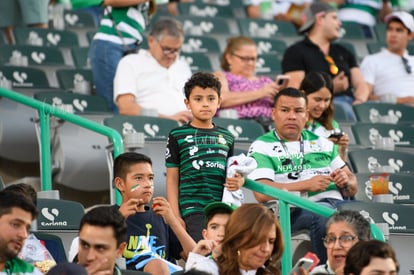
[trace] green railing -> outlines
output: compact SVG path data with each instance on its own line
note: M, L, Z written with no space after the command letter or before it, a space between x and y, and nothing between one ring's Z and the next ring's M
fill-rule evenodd
M113 145L114 157L118 156L119 154L123 153L123 141L121 136L116 130L98 123L64 111L51 105L12 91L0 87L0 97L5 97L38 110L40 118L40 127L41 175L41 185L42 191L52 190L51 167L50 120L50 116L54 116L78 125L106 136L112 140ZM292 259L291 242L290 211L289 204L309 210L325 217L331 216L335 210L298 197L288 192L265 185L249 179L246 179L245 187L253 191L265 194L279 199L280 222L285 243L284 253L282 259L282 275L288 275L292 265ZM381 231L375 224L371 224L371 231L373 238L385 241L384 237ZM119 193L116 191L116 204L121 204L121 198Z

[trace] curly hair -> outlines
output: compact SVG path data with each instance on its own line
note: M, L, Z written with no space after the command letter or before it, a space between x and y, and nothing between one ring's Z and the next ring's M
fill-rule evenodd
M194 74L193 74L189 80L185 83L184 88L184 92L186 99L189 99L190 95L192 91L196 86L200 87L204 89L207 88L211 88L215 91L216 91L219 97L220 97L221 93L221 84L217 77L215 77L212 73L204 72L198 72Z

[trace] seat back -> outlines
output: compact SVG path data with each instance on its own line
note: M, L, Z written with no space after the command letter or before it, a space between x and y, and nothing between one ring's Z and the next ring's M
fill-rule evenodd
M80 10L71 9L69 10L64 10L63 14L64 18L65 26L66 29L70 29L75 28L75 29L84 28L97 28L97 26L94 17L91 13Z
M13 89L19 88L20 89L47 88L51 87L50 86L48 79L45 72L43 70L29 67L15 66L0 66L0 79L5 80L11 81Z
M166 141L171 130L179 126L178 122L174 120L163 118L158 117L140 116L132 116L114 115L114 116L106 118L103 120L104 125L108 126L116 130L123 136L129 133L138 132L143 132L145 136L145 140L162 141Z
M92 71L88 69L60 69L56 71L56 74L59 85L59 87L65 90L71 90L73 91L76 85L74 84L87 81L91 84L93 81Z
M39 213L37 220L36 219L37 230L42 231L67 230L79 230L80 221L83 216L85 212L83 205L81 203L67 200L57 199L37 198L37 206Z
M361 202L352 202L350 203L345 203L338 205L338 210L352 210L357 211L373 223L387 223L389 227L390 234L414 234L414 221L412 218L412 214L413 208L409 206L394 204L383 203Z
M365 123L359 122L351 126L357 144L365 146L375 146L376 142L378 138L387 137L391 137L393 140L395 145L400 146L413 146L412 142L414 141L414 128L410 126L404 125L399 125L379 123Z
M289 37L294 37L298 36L295 26L291 22L283 21L260 19L242 18L238 18L237 21L241 34L250 37L278 38Z
M226 129L231 132L234 137L236 142L241 143L251 143L258 137L265 133L264 129L259 123L252 119L231 119L215 117L213 120L216 125Z
M398 173L393 173L389 175L389 193L393 195L394 204L414 204L414 175ZM358 191L355 197L356 200L365 201L371 202L372 197L369 186L370 185L369 176L373 173L355 173L358 181Z
M178 10L180 15L188 15L202 17L217 17L217 16L226 18L230 18L234 17L233 10L230 6L226 6L214 4L206 3L183 3L179 2L178 5Z
M334 119L339 122L352 122L354 121L349 121L348 117L345 110L341 104L339 104L333 103L334 107Z
M228 35L232 33L228 22L225 18L217 17L211 18L213 17L198 17L187 15L179 15L174 18L183 24L184 33L187 35L200 35L198 36L207 35Z
M90 63L88 59L88 55L89 49L88 47L74 47L70 49L72 57L75 66L78 68L91 68Z
M268 54L275 54L280 57L282 57L287 47L287 45L285 41L279 39L273 38L267 38L256 37L252 38L255 42L257 46L258 52L259 55Z
M385 166L389 166L393 169L394 173L414 173L414 164L413 160L414 154L405 152L382 150L362 149L360 150L350 151L348 154L350 162L354 172L359 173L363 172L368 173L372 173L378 171L379 168Z
M386 42L386 24L381 22L377 22L374 26L373 28L377 38L377 42L378 41L385 44Z
M35 93L34 98L42 102L48 103L55 107L71 113L80 114L90 114L109 113L110 111L104 98L100 96L96 95L86 95L67 92L44 92L40 93Z
M367 45L367 49L369 54L373 54L378 52L381 51L382 48L386 48L386 44L381 42L376 41L374 42L368 42Z
M275 79L276 75L282 73L281 62L277 54L273 54L269 53L267 54L263 54L259 55L256 64L256 73L259 75L267 75L273 79Z
M36 28L30 28L22 27L13 29L14 37L17 45L24 45L45 46L70 47L79 46L79 41L78 37L74 32L67 30L63 30Z
M355 22L349 21L343 21L341 26L341 30L343 33L341 39L356 40L361 40L365 41L368 39L361 24ZM371 31L371 36L375 37L372 30Z
M220 54L221 50L218 42L215 38L211 37L203 36L197 36L189 35L185 37L182 47L182 53L211 53Z
M65 65L65 61L62 52L58 48L50 47L31 46L21 45L0 45L0 62L4 64L9 63L7 64L15 65L12 60L24 56L27 57L28 65L35 66L49 66L47 65L56 66L61 66Z
M414 123L414 108L406 105L400 104L385 103L377 102L366 102L362 104L353 105L353 109L356 115L358 121L363 122L367 122L376 123L380 122L389 123L402 123L400 122L409 123Z
M206 54L198 52L199 53L195 52L196 53L184 53L180 54L180 59L186 61L190 67L190 68L193 73L201 71L205 71L210 72L213 70L212 65L209 58Z

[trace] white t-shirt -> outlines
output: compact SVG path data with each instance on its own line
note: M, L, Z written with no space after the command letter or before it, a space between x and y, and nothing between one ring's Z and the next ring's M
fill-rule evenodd
M391 53L388 49L383 49L381 52L366 56L363 60L360 66L363 76L366 82L373 86L373 93L378 96L386 94L392 94L398 97L414 96L414 56L409 56L407 52L403 56L407 58L412 70L411 74L407 73L401 56Z
M138 54L131 54L126 56L119 62L114 80L114 100L116 103L117 96L125 94L134 94L136 103L140 106L147 109L156 109L160 114L167 115L173 115L181 111L185 111L186 107L184 103L184 93L183 88L185 83L191 76L191 71L189 65L184 61L178 59L168 68L163 67L153 57L149 51L141 49Z
M309 4L313 2L312 0L281 0L279 1L272 1L272 12L273 16L275 16L279 14L286 14L292 4L298 5L302 5ZM246 6L252 5L256 6L260 6L260 2L265 2L262 0L243 0L243 4Z

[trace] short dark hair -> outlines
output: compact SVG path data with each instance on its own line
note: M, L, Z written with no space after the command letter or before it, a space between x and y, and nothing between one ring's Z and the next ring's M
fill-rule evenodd
M355 231L359 240L369 240L371 232L370 228L370 224L366 218L357 211L351 210L343 210L336 212L331 216L330 216L326 223L326 230L334 223L340 222L344 222L350 225Z
M18 193L27 196L33 203L35 206L37 203L37 193L34 187L28 184L24 183L15 183L17 184L13 184L6 186L5 191L17 192Z
M377 240L370 240L368 241L361 241L356 244L348 251L345 263L344 271L344 275L354 274L355 275L359 275L364 267L368 266L373 257L385 259L390 258L394 261L398 273L399 270L399 265L397 260L396 255L392 247L388 244L384 242Z
M84 225L88 225L102 227L110 227L113 229L114 237L116 240L118 246L126 240L127 226L124 216L121 213L116 206L99 206L92 209L85 214L82 218L80 224L79 231L81 231Z
M33 202L28 196L18 193L14 191L8 191L7 189L3 189L5 190L0 191L0 217L6 214L10 214L12 212L12 208L19 208L25 211L30 213L32 216L32 220L36 219L38 214L38 211L36 206Z
M152 167L152 159L147 156L143 154L132 152L128 152L126 153L120 154L120 155L116 157L114 161L113 174L114 178L119 177L125 180L125 178L131 166L136 164L139 163L149 163Z
M285 96L297 98L304 98L307 105L307 98L305 94L301 91L298 89L289 87L284 89L283 89L277 93L274 97L274 106L276 106L277 102L281 96Z
M217 77L215 77L212 73L204 72L199 72L194 74L193 74L189 80L185 83L184 90L185 97L188 99L193 89L198 86L204 89L207 88L211 88L216 91L219 97L220 97L221 93L221 84Z

